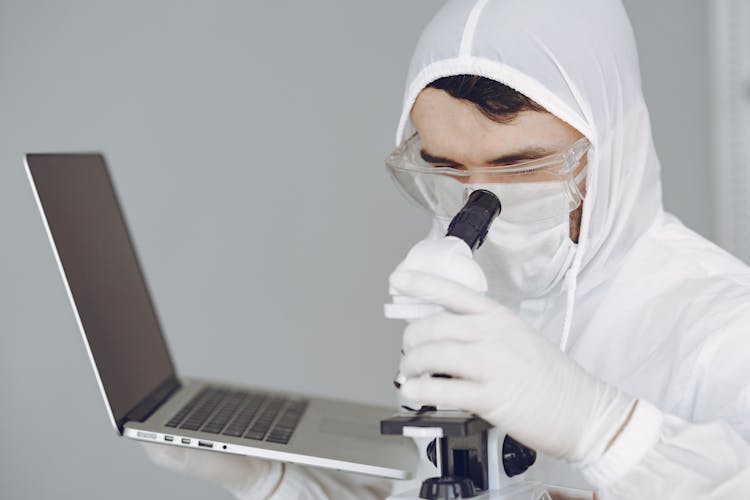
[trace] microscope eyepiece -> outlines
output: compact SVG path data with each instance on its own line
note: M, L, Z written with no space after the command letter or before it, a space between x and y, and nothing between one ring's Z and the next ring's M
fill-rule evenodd
M491 224L501 211L501 203L497 196L492 192L480 189L472 192L469 196L464 206L450 222L446 236L455 236L466 242L472 251L478 249L483 243Z

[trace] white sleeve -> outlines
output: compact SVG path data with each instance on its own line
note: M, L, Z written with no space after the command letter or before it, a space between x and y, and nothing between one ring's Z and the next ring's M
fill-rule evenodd
M750 445L730 426L724 421L720 420L697 424L688 422L675 416L665 414L652 405L644 401L639 401L627 425L601 459L582 470L583 476L595 489L600 500L644 498L675 499L744 498L750 490Z
M257 487L257 499L278 500L326 500L330 499L353 500L357 499L372 500L381 500L387 497L391 489L391 480L369 477L289 464L278 463L279 471L277 475L270 474L265 482ZM242 496L243 500L248 497Z

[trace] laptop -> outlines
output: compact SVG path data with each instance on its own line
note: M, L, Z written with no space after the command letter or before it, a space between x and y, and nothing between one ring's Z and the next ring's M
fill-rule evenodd
M233 383L216 382L178 376L145 281L104 157L95 153L25 155L26 170L92 366L111 423L119 435L137 440L255 457L397 479L412 479L418 461L415 445L409 438L380 435L380 421L394 415L392 408L336 400Z

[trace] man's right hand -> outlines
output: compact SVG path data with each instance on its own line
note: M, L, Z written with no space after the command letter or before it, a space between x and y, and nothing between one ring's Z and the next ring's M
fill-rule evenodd
M193 477L210 481L227 489L238 499L247 500L262 500L267 498L276 490L284 475L284 464L277 462L251 457L156 443L142 442L143 447L151 461L161 466Z

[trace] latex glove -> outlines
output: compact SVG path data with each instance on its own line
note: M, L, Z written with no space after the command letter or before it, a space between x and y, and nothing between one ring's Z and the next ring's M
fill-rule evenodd
M477 291L484 292L488 290L487 278L478 263L474 260L472 251L464 241L454 236L450 236L437 239L425 239L420 241L412 247L405 258L393 272L406 271L419 271L443 277L462 284Z
M472 252L466 243L458 238L450 236L437 239L428 238L419 242L412 247L406 257L397 267L395 272L405 270L426 272L456 281L480 292L485 292L488 288L487 280L481 268L473 259ZM403 296L391 288L389 292L393 297L393 303L385 305L384 311L386 318L411 320L442 311L439 305L425 303L415 298Z
M618 389L594 378L513 312L484 295L453 281L418 271L401 271L391 274L390 284L397 292L444 306L446 311L413 322L406 328L403 338L403 356L400 369L406 380L400 389L404 397L437 406L458 408L475 413L529 447L584 466L600 457L628 418L635 400ZM434 373L453 375L453 379L429 377Z
M155 463L166 468L200 479L208 480L229 490L235 497L245 500L256 499L260 500L268 498L276 489L280 483L284 474L284 465L281 463L250 457L170 445L145 442L141 442L149 458Z

